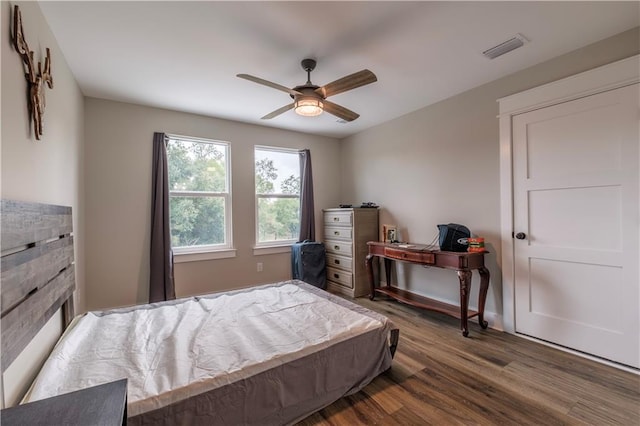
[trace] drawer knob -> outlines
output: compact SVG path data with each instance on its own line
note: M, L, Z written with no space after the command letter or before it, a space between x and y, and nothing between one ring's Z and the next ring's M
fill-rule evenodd
M340 234L340 232L338 231L334 231L334 235L339 236Z
M335 250L339 250L340 248L340 246L336 245L334 247Z
M341 262L337 259L334 259L334 263L339 265L340 263Z
M334 278L338 279L339 278L339 274L334 273Z
M333 218L334 222L338 222L339 220L339 218L337 217L335 217Z

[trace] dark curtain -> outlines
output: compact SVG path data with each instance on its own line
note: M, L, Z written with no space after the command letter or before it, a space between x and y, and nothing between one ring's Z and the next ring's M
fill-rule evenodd
M313 184L310 150L306 149L299 152L301 173L301 190L300 197L301 215L299 241L309 240L315 242L315 228L314 207Z
M168 168L166 147L167 139L165 134L155 132L153 140L152 188L150 266L149 299L150 303L175 299L175 291L173 271L173 253L171 247L169 213L169 197Z

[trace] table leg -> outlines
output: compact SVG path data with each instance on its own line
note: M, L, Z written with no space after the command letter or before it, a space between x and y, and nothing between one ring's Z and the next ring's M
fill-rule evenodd
M391 267L392 263L391 259L384 258L384 266L385 270L386 284L387 286L391 286Z
M370 300L374 300L375 294L375 286L373 270L372 261L375 256L371 254L368 254L365 259L365 265L367 272L368 280L370 287L370 293L369 298Z
M488 322L484 320L484 312L486 299L489 285L490 277L490 273L488 269L484 266L479 269L479 273L481 278L479 296L478 306L479 314L478 312L479 323L482 328L486 329L488 325Z
M469 333L468 326L468 313L469 295L471 287L471 271L467 270L457 271L460 283L460 299L461 321L461 328L463 336L467 337Z

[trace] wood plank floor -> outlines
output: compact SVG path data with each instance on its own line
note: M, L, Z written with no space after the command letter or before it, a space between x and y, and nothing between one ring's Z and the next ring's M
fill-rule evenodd
M393 301L359 298L355 302L388 316L400 329L400 341L391 369L378 377L360 392L344 398L303 420L299 425L520 425L640 425L640 376L591 361L512 335L489 329L483 330L472 320L469 339L461 336L458 320L436 313L423 311Z

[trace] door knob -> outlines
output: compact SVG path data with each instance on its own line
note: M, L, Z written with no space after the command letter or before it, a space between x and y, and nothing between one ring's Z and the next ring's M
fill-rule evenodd
M526 234L522 232L520 232L515 235L516 240L517 239L522 240L526 238Z

